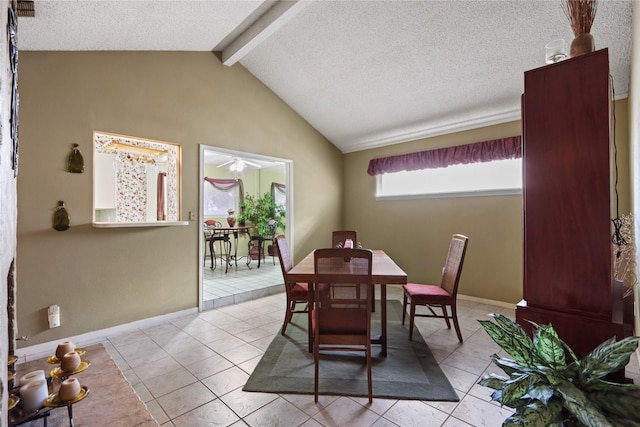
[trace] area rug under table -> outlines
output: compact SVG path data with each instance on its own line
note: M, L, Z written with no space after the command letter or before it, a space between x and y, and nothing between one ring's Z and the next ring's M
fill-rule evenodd
M414 330L413 341L408 341L408 327L401 324L402 307L400 301L389 301L387 313L388 337L387 357L380 356L380 346L372 346L372 355L373 397L384 398L441 401L459 401L458 396L439 366L421 335ZM314 366L313 353L308 352L307 314L296 314L287 328L287 336L282 336L279 332L275 337L243 388L244 391L310 394L314 394ZM321 352L319 394L367 397L366 364L363 353L335 352ZM372 317L372 331L380 331L379 306Z
M88 387L89 393L83 400L73 405L73 419L75 427L113 426L142 427L159 426L137 395L102 344L97 344L86 347L82 359L90 362L90 366L84 371L73 376L84 386ZM47 362L47 357L17 365L16 379L31 371L43 369L48 377L50 371L60 365L52 365ZM67 407L54 408L47 420L48 427L66 427L70 426ZM43 420L36 420L23 425L28 426L43 426ZM53 392L59 387L59 379L54 379L52 384ZM54 347L51 354L55 353Z

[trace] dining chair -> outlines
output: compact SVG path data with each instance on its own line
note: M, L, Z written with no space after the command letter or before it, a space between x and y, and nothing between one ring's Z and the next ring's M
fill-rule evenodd
M452 328L449 319L453 321L458 339L462 344L463 338L458 324L456 303L458 287L468 242L468 238L464 235L454 234L451 240L445 265L443 271L440 285L409 283L403 285L403 311L402 324L405 325L406 310L407 304L410 303L409 340L412 340L415 317L421 317L444 318L448 328ZM425 313L416 313L416 306L425 306L429 311ZM442 309L442 314L435 313L434 308ZM447 310L448 305L451 309L451 315Z
M209 243L211 258L211 269L215 269L217 265L215 247L215 243L218 242L220 250L220 259L223 260L223 253L226 257L225 261L227 264L227 269L231 251L231 242L229 234L214 229L216 228L220 228L224 225L219 221L211 220L206 220L205 225L207 230L211 231L211 234L209 238Z
M272 246L275 246L275 236L278 226L278 222L271 218L264 226L264 234L255 233L250 229L248 230L250 238L248 244L249 253L250 253L252 245L257 245L258 255L258 269L260 266L262 260L263 262L265 257L264 246L265 242L270 241ZM273 264L275 265L275 247L273 247L271 252Z
M308 283L299 283L293 282L288 279L288 273L293 267L293 262L289 250L287 241L285 235L278 235L275 239L276 244L274 249L277 253L283 276L286 294L287 303L284 322L282 327L281 334L285 335L287 326L291 321L293 314L298 313L308 313ZM305 304L304 309L296 309L296 304Z
M367 374L369 403L372 403L371 325L371 310L373 302L372 265L372 251L364 249L327 248L314 250L314 267L315 283L320 283L325 286L314 286L314 300L312 312L312 328L315 371L314 394L315 402L318 403L320 352L331 351L335 357L341 357L341 352L356 351L365 353ZM354 290L357 286L359 293Z
M357 245L357 231L353 230L337 230L332 232L332 247L344 247L345 242L347 239L351 239L356 247Z

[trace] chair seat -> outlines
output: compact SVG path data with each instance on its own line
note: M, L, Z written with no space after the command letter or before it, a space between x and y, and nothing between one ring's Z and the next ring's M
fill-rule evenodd
M444 303L451 300L451 295L444 289L440 286L421 284L409 283L402 286L405 292L416 304L421 305L421 298L429 299L429 302L434 303L441 300Z

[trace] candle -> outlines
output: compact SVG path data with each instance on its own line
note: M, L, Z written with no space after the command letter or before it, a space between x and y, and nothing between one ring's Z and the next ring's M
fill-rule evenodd
M46 380L39 379L37 380L33 380L20 387L20 396L23 408L26 414L38 410L44 406L44 402L48 395L48 389Z
M44 370L35 370L37 371L33 371L26 374L20 378L20 384L21 386L25 385L30 382L36 380L46 380Z

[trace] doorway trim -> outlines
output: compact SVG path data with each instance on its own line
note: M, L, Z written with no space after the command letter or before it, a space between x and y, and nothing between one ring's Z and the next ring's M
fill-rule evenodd
M226 156L235 156L250 160L257 160L278 163L282 163L285 171L285 182L287 193L285 204L286 213L285 220L285 235L292 254L294 253L293 240L293 226L294 222L293 207L293 160L222 148L199 143L199 156L198 209L198 289L198 312L204 311L203 269L205 265L204 256L204 242L203 233L204 211L203 198L204 200L204 175L205 155L209 152L219 153Z

